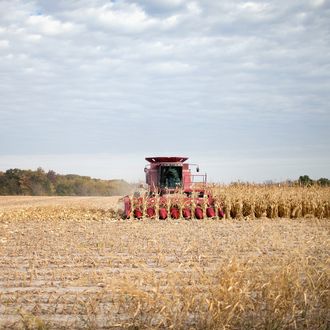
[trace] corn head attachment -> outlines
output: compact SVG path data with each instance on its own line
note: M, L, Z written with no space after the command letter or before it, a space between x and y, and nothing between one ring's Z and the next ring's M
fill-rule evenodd
M181 218L188 219L197 219L223 217L224 213L213 198L211 193L206 189L207 174L199 174L199 169L198 165L185 163L188 158L184 157L149 157L145 159L150 163L145 167L147 190L142 186L136 191L132 197L126 196L123 199L124 203L123 218L134 218L141 219L142 217L157 218L163 220L169 218L177 219ZM191 174L192 166L196 167L197 174Z

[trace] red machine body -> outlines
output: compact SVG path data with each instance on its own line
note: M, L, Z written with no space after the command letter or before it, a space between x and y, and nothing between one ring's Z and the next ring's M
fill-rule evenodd
M171 218L176 219L181 218L190 219L192 218L201 219L205 217L211 218L218 217L223 217L223 212L216 203L211 194L206 190L207 174L192 174L192 167L196 167L196 173L200 172L197 164L187 164L188 157L147 157L146 159L149 163L145 167L147 190L142 190L135 192L133 197L124 196L124 218L134 217L139 219L143 217L156 218L162 219Z
M150 163L145 167L146 181L150 192L163 194L168 193L173 193L179 190L183 191L185 193L189 193L193 191L193 184L198 184L201 186L205 186L207 181L207 174L192 174L191 170L191 166L195 166L198 173L199 169L198 165L185 163L188 158L186 157L147 157L146 160Z

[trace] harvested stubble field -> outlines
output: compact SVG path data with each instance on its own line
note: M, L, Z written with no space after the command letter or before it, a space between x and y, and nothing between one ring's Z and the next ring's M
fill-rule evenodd
M270 201L265 200L265 191L244 187L232 187L227 191L215 186L226 210L227 218L220 220L119 220L114 209L118 198L0 197L0 328L45 329L119 329L123 328L226 329L280 329L328 329L330 325L329 305L329 220L328 215L329 189L297 190L286 203L287 213L282 215L278 206L285 196L283 190L274 190L268 195L278 213L268 213ZM253 208L243 211L248 199ZM311 204L295 205L306 198ZM243 189L251 189L251 195L244 196Z

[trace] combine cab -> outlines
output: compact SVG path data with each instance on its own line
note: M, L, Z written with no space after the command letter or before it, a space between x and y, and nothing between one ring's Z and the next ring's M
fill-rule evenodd
M188 158L184 157L149 157L145 159L150 163L145 168L147 189L141 189L135 192L133 197L124 196L124 218L140 218L144 217L164 219L169 218L177 219L182 218L189 219L193 218L200 219L207 217L210 218L223 217L224 215L222 211L206 188L207 174L192 174L192 167L196 168L197 173L200 171L198 165L185 163Z

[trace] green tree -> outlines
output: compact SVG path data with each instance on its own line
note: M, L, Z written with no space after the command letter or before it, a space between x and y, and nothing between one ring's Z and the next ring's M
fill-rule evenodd
M6 194L11 195L17 195L21 194L21 191L19 182L22 177L22 170L16 168L14 169L10 169L5 172L5 178L6 190Z
M315 182L307 175L302 175L304 176L300 176L298 180L299 184L305 186L309 186L313 184Z
M94 179L90 177L70 174L71 175L60 175L51 170L46 173L41 167L36 170L30 170L10 169L5 172L0 172L0 195L41 195L82 196L95 195L102 196L123 195L129 193L131 189L131 185L122 180L106 180Z
M322 186L330 186L330 180L326 178L321 178L317 180L317 183Z

